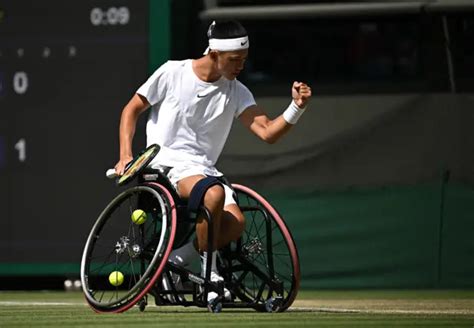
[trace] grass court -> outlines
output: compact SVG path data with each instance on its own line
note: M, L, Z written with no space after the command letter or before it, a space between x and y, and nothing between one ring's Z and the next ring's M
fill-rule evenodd
M50 291L18 292L0 291L0 327L276 327L436 327L474 327L474 290L406 290L328 291L301 291L293 305L286 313L258 313L253 310L237 310L225 309L219 314L208 313L206 309L194 307L157 307L150 304L142 314L136 306L123 314L97 314L88 307L81 292L54 292Z

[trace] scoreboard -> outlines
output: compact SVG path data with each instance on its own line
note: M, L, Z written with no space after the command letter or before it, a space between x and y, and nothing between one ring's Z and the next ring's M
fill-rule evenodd
M113 166L119 158L118 125L122 108L137 89L148 78L149 56L149 0L90 0L72 1L50 0L7 0L0 2L0 274L15 273L15 265L42 263L79 263L83 246L89 230L103 207L119 190L105 178L105 170ZM141 119L135 140L135 151L144 146L144 119Z

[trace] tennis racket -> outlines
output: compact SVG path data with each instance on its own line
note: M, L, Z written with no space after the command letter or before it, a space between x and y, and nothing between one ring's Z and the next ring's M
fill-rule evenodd
M120 186L124 185L128 183L136 177L152 160L156 156L160 149L160 146L156 144L152 144L144 150L142 152L126 165L123 176L118 176L115 171L115 169L110 169L106 171L106 176L109 178L118 178L116 182Z

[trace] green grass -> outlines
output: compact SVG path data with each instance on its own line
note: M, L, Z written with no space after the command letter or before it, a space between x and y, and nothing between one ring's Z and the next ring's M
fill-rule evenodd
M193 307L161 307L149 306L142 314L136 307L122 314L96 314L85 303L82 294L78 292L0 292L0 327L183 327L299 327L304 326L329 327L474 327L474 291L423 290L415 291L382 291L378 290L364 291L339 291L302 291L292 309L284 313L258 313L252 310L233 310L225 309L221 314L211 314L204 309Z

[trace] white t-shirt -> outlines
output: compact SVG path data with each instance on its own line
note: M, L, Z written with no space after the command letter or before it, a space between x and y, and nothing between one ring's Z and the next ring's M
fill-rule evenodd
M136 92L145 97L152 106L146 127L147 139L147 145L155 143L161 145L161 150L151 164L152 167L164 166L173 167L192 167L204 174L216 176L223 175L214 166L223 148L231 128L233 119L238 117L246 108L255 104L254 98L250 91L238 80L228 80L222 76L218 81L212 83L204 82L196 76L192 68L192 60L169 61L156 70L148 80Z

